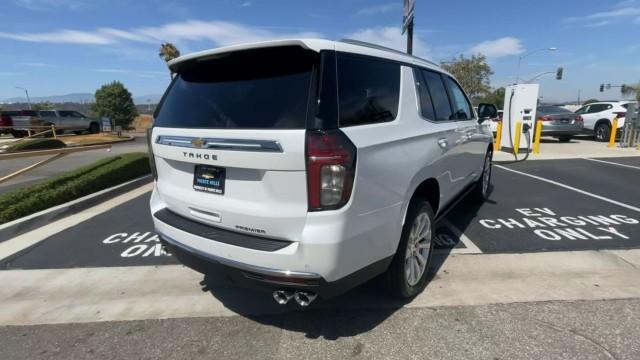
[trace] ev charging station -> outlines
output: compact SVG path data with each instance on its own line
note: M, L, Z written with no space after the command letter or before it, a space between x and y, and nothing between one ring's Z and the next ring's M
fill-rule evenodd
M536 110L538 102L539 84L515 84L507 87L505 93L505 97L503 111L504 111L502 124L503 128L500 144L500 150L511 153L516 153L514 148L518 149L517 153L527 153L532 150L533 134L535 128Z

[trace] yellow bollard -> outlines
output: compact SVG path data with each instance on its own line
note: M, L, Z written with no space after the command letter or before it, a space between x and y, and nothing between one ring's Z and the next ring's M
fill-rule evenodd
M503 125L503 121L499 121L497 125L496 137L495 140L494 149L500 149L501 144L501 140Z
M516 122L515 130L515 134L514 145L513 143L514 149L513 147L514 154L518 154L519 152L520 141L522 130L522 123L518 121L519 122Z
M618 120L616 116L613 120L613 123L612 128L610 133L610 137L608 147L611 148L615 146L615 141L617 133L618 124Z
M535 154L539 154L540 138L541 138L542 128L542 121L537 121L536 123L536 127L534 136L533 153Z

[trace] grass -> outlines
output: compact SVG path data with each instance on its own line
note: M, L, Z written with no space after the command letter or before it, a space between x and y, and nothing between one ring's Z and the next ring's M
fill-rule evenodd
M11 143L3 149L7 152L25 151L32 150L36 150L55 149L67 147L65 143L57 139L52 139L44 138L42 139L35 139L31 140L19 141L16 143Z
M131 153L115 156L100 160L94 163L66 173L41 183L0 195L0 224L8 222L37 212L87 195L128 181L150 173L148 155L144 153Z
M77 135L60 137L59 139L64 142L68 146L81 146L106 143L115 142L121 141L130 138L127 136L123 136L119 137L115 134L88 134L86 135Z

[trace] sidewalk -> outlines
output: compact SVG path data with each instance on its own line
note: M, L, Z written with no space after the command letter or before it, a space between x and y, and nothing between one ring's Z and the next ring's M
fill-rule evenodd
M636 156L640 156L640 150L633 148L618 148L617 143L615 148L609 148L608 143L598 142L585 137L573 139L566 143L561 143L552 138L543 138L540 144L540 154L530 154L528 160L560 159L581 158L625 157ZM494 155L494 160L500 162L514 160L514 154L500 151L496 151ZM526 154L519 154L517 158L522 159Z

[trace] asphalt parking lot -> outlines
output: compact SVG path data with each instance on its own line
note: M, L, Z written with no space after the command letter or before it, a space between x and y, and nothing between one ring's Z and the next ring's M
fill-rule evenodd
M544 160L494 166L493 185L490 201L480 205L464 200L453 209L439 225L436 237L436 246L439 252L459 254L486 254L640 248L640 192L635 190L640 181L640 157L627 158ZM52 269L86 267L137 266L177 264L176 260L162 251L153 228L148 208L149 193L146 192L103 213L49 236L44 240L0 261L0 269Z
M54 219L37 229L16 228L16 234L0 240L0 304L0 359L47 358L74 359L115 358L274 358L444 358L522 359L539 358L595 359L637 359L640 352L638 314L640 290L640 198L634 188L640 181L640 157L601 159L539 160L513 164L495 164L491 200L481 205L466 200L457 205L438 226L436 238L437 254L427 290L408 303L387 298L373 281L336 298L314 302L309 309L302 310L296 305L277 306L267 294L235 288L212 276L203 276L179 265L173 257L162 252L148 212L150 184L135 188L73 215Z

